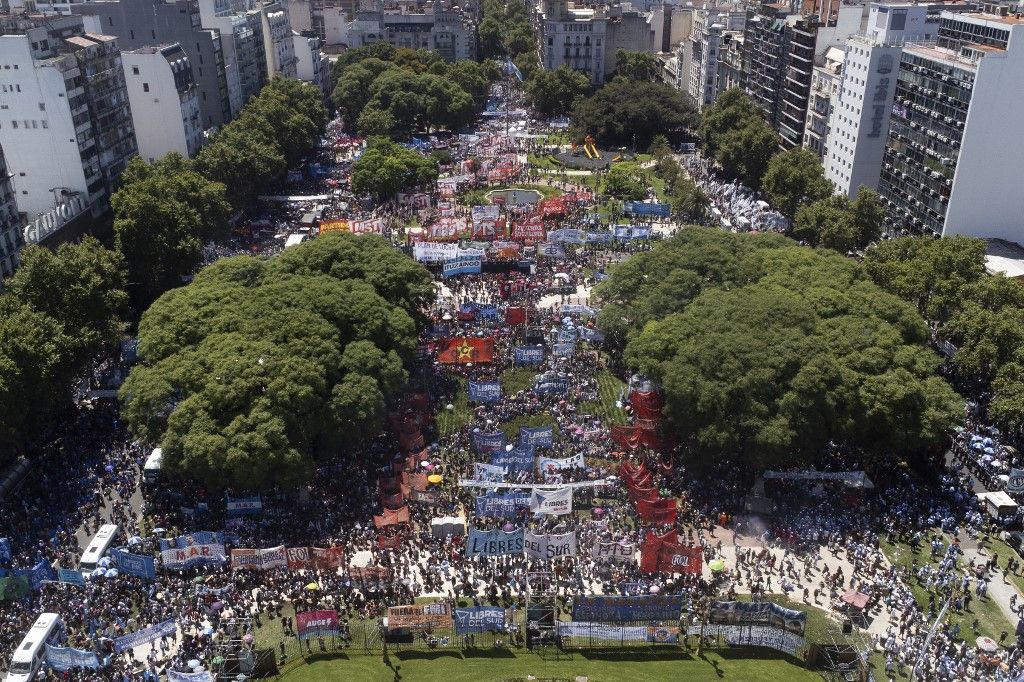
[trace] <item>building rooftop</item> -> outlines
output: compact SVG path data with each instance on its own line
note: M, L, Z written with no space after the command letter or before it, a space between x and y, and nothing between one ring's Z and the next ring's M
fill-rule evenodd
M986 256L986 269L989 274L1001 273L1010 278L1024 278L1024 247L1018 244L1000 239L987 239Z
M977 66L977 60L972 60L963 56L958 52L949 49L917 43L908 43L905 49L905 53L911 54L935 61L944 63L955 68L976 70Z
M1024 24L1024 18L1020 15L1003 15L980 13L964 13L962 16L974 19L999 23L1010 25Z

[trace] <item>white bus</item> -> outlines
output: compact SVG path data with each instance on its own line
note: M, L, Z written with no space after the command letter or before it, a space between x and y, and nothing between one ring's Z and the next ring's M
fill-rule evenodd
M120 530L118 525L114 524L104 524L93 538L83 553L80 561L79 568L84 574L90 573L96 569L100 560L105 556L114 543Z
M62 620L58 614L50 613L44 613L39 616L14 653L6 680L8 682L28 682L33 679L40 669L45 659L46 649L45 644L58 645L63 639L64 633Z
M143 477L145 482L150 483L154 483L158 481L160 476L162 465L162 449L158 447L153 449L144 464L143 469Z

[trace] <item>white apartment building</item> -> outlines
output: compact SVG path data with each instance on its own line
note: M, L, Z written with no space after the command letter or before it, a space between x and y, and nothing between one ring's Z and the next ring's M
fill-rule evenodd
M195 155L203 141L198 92L190 61L180 45L176 43L158 47L144 47L122 53L122 60L140 157L151 162L158 160L172 150L188 158Z
M355 20L345 24L343 33L336 38L326 16L324 20L329 44L334 39L352 48L364 46L379 42L385 42L397 48L424 49L436 52L449 61L460 59L476 59L476 30L472 17L457 6L434 0L419 8L402 7L396 10L385 10L382 3L377 2L372 10L357 12Z
M828 121L828 131L823 160L826 176L834 185L837 192L854 198L860 186L877 188L889 125L902 46L906 40L934 40L938 27L938 14L927 5L874 3L870 6L866 31L862 34L850 37L845 44L846 53L838 93Z
M262 25L263 43L265 54L267 79L271 78L275 75L280 75L287 78L297 78L297 58L295 52L293 33L288 11L284 5L276 3L272 5L262 5L259 9Z
M39 242L88 211L94 217L106 210L110 194L117 188L124 167L137 149L120 53L114 37L84 33L81 17L50 17L3 17L0 55L0 142L11 174L19 208L28 215L27 240Z
M262 19L259 10L243 13L233 11L230 0L198 0L201 27L219 31L231 118L238 117L244 104L266 83L266 55L263 45Z
M302 35L293 31L292 39L294 45L293 49L296 56L296 77L314 85L318 88L327 96L330 83L329 71L330 67L321 50L321 41L318 37L311 35Z
M811 88L804 130L803 146L817 154L821 161L824 157L830 116L835 107L845 59L845 51L837 46L828 49L824 55L816 60L812 76Z
M728 80L722 72L724 61L722 53L725 45L732 37L742 34L746 18L746 12L740 11L721 10L712 8L697 10L693 13L693 29L688 42L682 49L689 49L689 59L683 61L689 64L689 74L680 74L684 81L684 89L694 101L699 111L712 104L726 87Z

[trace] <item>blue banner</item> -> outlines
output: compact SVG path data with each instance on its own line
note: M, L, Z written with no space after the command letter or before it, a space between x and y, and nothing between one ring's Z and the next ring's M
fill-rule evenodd
M262 512L262 501L259 495L247 497L232 498L226 494L226 507L228 516L237 516L259 514ZM208 544L206 543L196 542L199 544Z
M7 563L12 562L12 548L10 539L5 537L6 538L0 538L0 562Z
M586 239L587 243L595 243L610 244L612 240L612 234L609 232L587 232Z
M194 545L224 544L226 542L232 542L237 544L239 538L235 535L223 532L207 531L193 531L195 532L167 539L162 537L159 541L160 549L162 551L175 548L184 549ZM242 499L251 499L249 498L239 498Z
M114 639L114 652L118 654L128 649L153 642L164 636L171 636L175 634L177 630L175 619L170 619L157 624Z
M84 577L80 571L72 569L58 569L58 578L59 582L85 587L85 581Z
M471 608L455 608L454 613L456 634L478 633L485 632L503 632L506 627L506 609L494 607L473 607Z
M553 347L553 357L571 357L575 351L575 342L570 342L568 343L556 343Z
M461 255L456 258L444 261L442 273L444 277L454 276L464 274L476 274L481 272L482 266L482 257L475 255Z
M466 543L466 553L468 557L483 556L498 556L524 553L524 529L519 529L512 532L505 532L501 530L482 531L471 527Z
M521 446L536 447L552 447L554 443L554 427L550 425L542 427L520 427L519 440Z
M580 338L583 340L594 343L599 343L604 341L604 337L603 333L595 329L587 328L581 328L579 331Z
M499 311L496 304L476 304L477 314L481 319L497 319L499 316Z
M577 337L577 332L574 326L565 325L559 328L557 336L557 342L561 344L576 342Z
M572 614L573 621L610 622L651 621L678 621L683 608L684 599L683 595L643 595L639 596L578 596L574 598Z
M670 205L662 203L632 202L627 202L624 202L624 212L628 214L649 216L668 217L670 214Z
M533 365L542 364L544 360L544 349L541 347L517 347L514 352L514 361L516 365Z
M34 591L38 591L46 581L54 581L58 578L56 572L50 564L44 560L40 560L32 569L14 569L10 571L11 575L17 577L24 577L28 580L30 588Z
M530 492L507 492L505 493L493 493L477 496L476 501L476 513L478 517L515 518L521 508L529 508L531 496Z
M555 243L566 243L578 245L583 245L586 241L586 232L579 229L568 229L554 230L548 232L548 241Z
M469 400L475 402L499 402L502 396L501 385L499 381L484 381L480 382L470 381L468 385L469 387Z
M206 671L195 673L178 672L171 669L167 669L168 682L214 682L215 678L210 671Z
M532 446L520 446L511 450L498 451L492 455L491 463L496 466L504 467L508 469L509 473L513 473L533 470L534 462L534 454Z
M60 672L65 672L74 668L85 668L96 669L100 667L98 656L93 652L67 647L56 647L46 644L45 660L48 666Z
M471 441L473 449L477 452L482 453L492 453L504 449L506 442L506 437L504 432L500 431L493 433L486 433L475 431L471 433Z
M534 391L540 394L547 394L552 393L563 394L567 392L568 388L568 377L548 374L538 376Z
M584 315L590 317L596 315L596 310L588 306L581 304L563 304L560 309L561 314L565 314L569 315L576 314Z
M141 577L152 580L156 578L155 560L153 556L133 554L122 548L113 548L110 553L111 558L120 572L124 574Z
M595 272L594 277L595 281L600 282L607 280L610 276L606 273L602 272Z
M537 254L543 256L558 259L565 258L566 255L564 249L561 244L553 243L542 243L537 245Z
M647 227L618 225L613 228L613 233L616 240L624 241L634 239L646 239L650 237L651 229Z

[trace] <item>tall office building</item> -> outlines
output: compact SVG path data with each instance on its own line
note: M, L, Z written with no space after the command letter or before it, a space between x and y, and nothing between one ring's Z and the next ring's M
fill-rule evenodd
M761 109L766 121L772 128L777 130L780 117L781 92L785 73L788 50L788 33L787 18L790 12L789 3L765 3L746 20L744 34L744 62L745 88L754 103Z
M896 86L896 79L903 44L908 40L929 41L934 39L938 29L940 6L910 3L892 4L873 3L870 7L866 31L847 40L845 61L835 105L830 115L823 162L826 176L834 185L837 191L853 198L861 185L875 190L878 185Z
M941 13L936 44L906 44L901 56L879 188L893 229L944 236L958 234L1024 243L1024 224L1021 220L1020 179L1024 173L1024 137L1008 129L1024 109L1024 18L1009 14L1005 7L992 7L990 13Z
M150 162L160 159L169 152L176 151L187 158L195 155L203 141L198 94L191 63L181 46L176 43L168 46L139 48L123 52L122 59L138 146L139 155Z
M23 233L23 218L19 212L15 191L13 187L11 176L2 148L0 148L0 276L5 278L11 275L19 263L18 255L21 249L25 244L25 237Z
M119 185L121 173L137 148L120 54L115 37L84 32L82 18L73 16L30 16L0 17L0 59L5 81L0 88L0 143L13 177L19 209L27 214L31 239L42 240L85 213L95 218L107 209L109 196Z
M90 29L117 36L122 50L135 49L155 45L180 44L190 62L197 88L203 130L225 125L233 119L221 41L216 29L202 26L198 4L193 0L97 0L74 5L73 12L83 17Z
M823 159L829 131L829 119L836 105L845 57L844 49L832 47L821 58L817 59L813 71L804 132L803 146L817 154L819 159Z
M690 73L682 75L686 90L700 111L713 103L720 93L728 87L729 77L723 72L727 64L725 54L729 44L737 35L742 34L746 20L746 12L723 9L708 8L694 11L693 28L687 46L690 52L689 59Z

